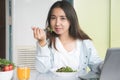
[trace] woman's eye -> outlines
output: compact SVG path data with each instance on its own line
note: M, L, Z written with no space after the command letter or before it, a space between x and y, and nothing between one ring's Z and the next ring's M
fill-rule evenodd
M57 19L55 17L51 17L51 19Z
M62 16L61 20L65 20L67 18L63 17Z
M51 20L57 19L55 20L59 19L62 20L66 20L68 18L64 17L58 17L58 18L54 16L51 16Z

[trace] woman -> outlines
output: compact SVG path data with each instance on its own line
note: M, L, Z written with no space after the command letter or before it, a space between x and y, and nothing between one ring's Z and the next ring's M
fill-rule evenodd
M47 72L51 70L56 70L62 67L68 66L72 68L74 70L76 70L82 74L86 73L86 70L87 66L92 70L90 71L99 72L99 65L101 62L102 61L98 55L96 49L95 49L90 37L85 33L81 30L79 25L78 20L76 13L74 9L70 3L66 1L58 1L54 3L50 9L47 19L47 25L46 30L41 29L39 28L33 27L33 31L34 37L38 41L37 46L36 65L36 69L40 72L43 73Z

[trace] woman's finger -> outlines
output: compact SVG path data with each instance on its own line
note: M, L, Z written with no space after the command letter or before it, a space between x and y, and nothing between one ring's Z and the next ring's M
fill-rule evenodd
M40 39L40 34L41 36L40 29L38 27L36 30L36 35L37 39Z
M35 40L37 37L36 32L36 28L37 27L33 28L33 32Z
M42 40L46 39L46 36L45 31L37 27L32 27L33 32L34 36L34 38L38 40Z

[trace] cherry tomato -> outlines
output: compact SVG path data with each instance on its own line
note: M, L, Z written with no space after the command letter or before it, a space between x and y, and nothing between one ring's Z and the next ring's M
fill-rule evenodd
M9 70L13 70L13 65L11 63L9 66Z
M9 66L4 66L3 71L9 71L9 69L10 71Z

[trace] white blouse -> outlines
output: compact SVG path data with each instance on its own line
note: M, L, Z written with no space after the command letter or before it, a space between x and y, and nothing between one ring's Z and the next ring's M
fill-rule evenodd
M82 73L82 74L86 72L87 67L88 67L92 70L90 71L99 72L99 68L98 70L99 65L102 61L100 57L99 57L97 52L91 40L76 40L76 45L75 50L74 48L71 52L67 52L64 48L62 44L58 38L56 38L56 47L58 50L58 51L55 49L53 48L55 47L49 48L47 43L44 47L41 47L37 42L37 48L36 63L36 68L39 72L44 73L49 71L52 70L50 69L55 70L64 66L69 66L73 69L78 71Z
M76 46L74 50L73 48L73 50L69 52L66 50L64 48L60 40L58 39L60 38L56 38L57 41L55 42L57 42L56 45L57 50L56 50L53 48L52 48L54 53L54 57L53 68L58 69L62 67L68 66L75 70L78 70L80 61L79 57L80 59L79 55L80 57L80 48L79 48L81 44L77 41L76 42Z

